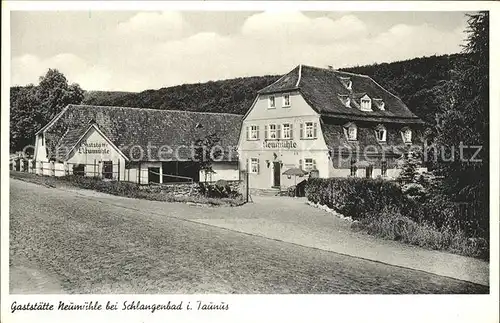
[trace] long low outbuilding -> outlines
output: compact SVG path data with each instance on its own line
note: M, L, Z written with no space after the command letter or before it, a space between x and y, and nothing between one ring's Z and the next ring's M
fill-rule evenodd
M186 181L215 181L219 179L238 180L240 176L238 162L237 145L242 119L241 115L222 113L210 113L103 106L77 105L68 105L45 126L36 133L34 161L40 165L53 165L48 167L34 166L43 169L57 168L50 171L56 175L79 174L136 182L143 184ZM203 152L204 146L210 139L214 143L211 151ZM205 171L203 167L211 158L212 171Z

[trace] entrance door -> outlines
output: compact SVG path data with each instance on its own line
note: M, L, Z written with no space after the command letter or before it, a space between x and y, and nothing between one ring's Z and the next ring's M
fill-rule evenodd
M158 167L149 167L148 170L148 183L160 183L160 168Z
M372 178L373 168L373 167L374 166L370 165L366 167L366 178Z
M113 177L113 162L111 161L103 161L102 173L102 177L108 179L112 179Z
M280 187L281 171L281 164L278 162L273 162L273 167L274 171L273 175L273 187Z

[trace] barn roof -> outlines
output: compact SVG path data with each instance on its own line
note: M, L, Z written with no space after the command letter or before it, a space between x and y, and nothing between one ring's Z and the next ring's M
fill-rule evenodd
M223 160L237 160L236 152L241 124L243 116L234 114L220 113L191 112L176 110L162 110L119 107L80 105L69 105L43 129L50 155L60 157L58 153L72 148L93 123L103 134L131 160L163 160L159 152L160 146L167 146L173 150L178 150L180 154L177 159L192 159L192 154L190 148L198 139L202 139L211 134L216 134L220 139L218 146L223 148ZM142 150L144 158L139 158ZM150 153L148 157L148 146Z
M368 76L303 65L299 65L272 84L259 91L258 94L268 94L291 91L299 91L305 100L314 110L322 115L327 116L366 121L400 123L423 123L399 98L385 89ZM361 111L358 107L360 98L366 94L373 100L379 99L384 102L384 110L380 109L378 104L372 104L373 111ZM342 99L349 97L353 103L351 107L346 107ZM352 84L350 90L346 85L346 79L350 80Z

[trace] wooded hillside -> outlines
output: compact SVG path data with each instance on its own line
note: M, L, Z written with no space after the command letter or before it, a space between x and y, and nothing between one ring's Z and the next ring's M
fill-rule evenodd
M92 91L85 94L83 104L138 107L141 108L170 109L193 111L223 112L241 114L245 114L255 98L256 92L277 80L281 76L275 75L239 78L203 83L182 85L152 90L147 90L139 93L123 92ZM430 124L434 124L435 112L440 111L440 105L445 96L443 95L447 88L447 83L451 78L455 65L464 59L464 54L456 54L418 58L404 61L346 68L342 70L371 76L376 81L387 89L401 98L413 112Z

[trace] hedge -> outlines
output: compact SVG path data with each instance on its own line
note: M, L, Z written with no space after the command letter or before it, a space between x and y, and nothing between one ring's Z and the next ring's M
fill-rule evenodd
M412 201L407 198L396 183L380 179L354 178L310 178L306 186L306 196L309 201L327 206L346 216L356 219L360 219L365 217L372 213L381 211L386 207L391 206L395 206L399 209L407 210L411 214Z

